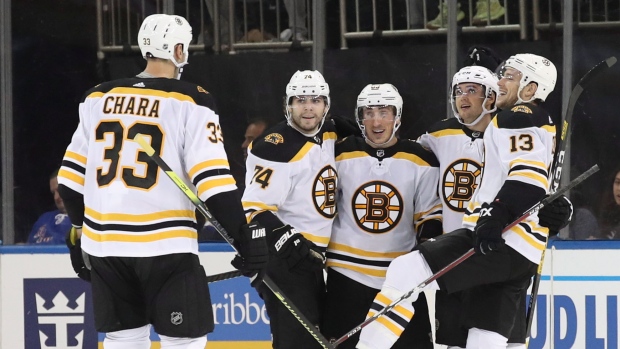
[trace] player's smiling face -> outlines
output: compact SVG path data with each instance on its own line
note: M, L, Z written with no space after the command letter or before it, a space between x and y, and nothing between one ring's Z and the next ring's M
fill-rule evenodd
M372 106L368 107L364 107L362 112L363 114L363 120L366 136L370 141L376 144L382 144L388 142L392 136L393 131L395 124L395 118L394 107L390 106ZM396 137L395 137L385 146L389 146L396 142Z
M467 124L471 123L482 114L483 110L482 106L485 99L485 93L484 95L485 88L480 84L466 82L468 83L461 83L456 86L454 92L456 109L459 115L463 120Z
M499 89L499 94L497 100L497 107L501 109L509 108L517 103L519 90L520 82L522 75L519 71L513 68L507 67L500 78L498 83Z
M320 96L297 96L293 97L290 105L291 121L301 130L305 132L310 133L317 131L320 125L326 111L326 102L324 97Z

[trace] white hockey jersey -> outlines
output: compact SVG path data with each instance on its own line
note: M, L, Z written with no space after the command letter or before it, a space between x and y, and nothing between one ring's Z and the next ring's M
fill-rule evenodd
M67 149L58 178L60 183L84 195L85 211L81 244L84 251L95 256L154 256L175 253L198 253L196 223L194 206L179 189L147 155L133 139L138 133L143 134L157 152L177 174L197 187L199 197L204 200L216 194L237 189L230 172L219 122L211 95L200 86L174 79L154 78L129 78L102 84L88 91L79 108L79 124Z
M457 229L462 228L464 212L475 190L479 186L482 172L482 164L484 151L483 140L483 132L473 131L459 123L456 118L449 118L434 124L427 133L420 136L417 141L424 147L432 151L438 159L440 172L439 189L439 196L442 202L443 230L445 234Z
M421 224L429 220L441 220L441 206L437 193L439 170L437 160L434 155L413 141L401 140L394 146L384 149L374 149L361 138L349 137L336 145L336 168L340 176L339 181L337 205L339 212L334 222L331 241L327 251L327 266L362 284L377 289L381 288L390 262L395 258L411 251L416 243L416 233Z
M256 215L269 210L282 222L290 225L319 247L325 248L329 242L333 220L336 215L336 190L338 178L335 167L334 146L336 135L333 125L328 122L324 123L319 133L313 137L306 137L283 122L264 132L264 137L257 139L250 145L246 162L246 188L243 195L242 204L249 223Z
M496 115L485 131L484 138L485 155L483 173L480 185L474 194L468 206L463 219L463 226L473 230L479 217L480 208L483 203L489 203L500 197L501 201L517 212L512 212L518 217L537 202L522 202L527 193L540 193L541 200L550 187L549 172L553 159L556 130L549 115L542 108L529 104L515 106ZM537 215L532 215L506 232L503 236L507 244L534 263L538 264L548 236L548 229L539 225ZM501 189L513 180L520 186L520 192L506 192Z

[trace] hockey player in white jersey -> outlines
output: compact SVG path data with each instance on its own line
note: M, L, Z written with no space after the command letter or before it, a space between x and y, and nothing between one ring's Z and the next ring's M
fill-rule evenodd
M434 155L415 142L397 138L396 133L401 124L403 101L396 88L390 84L370 84L363 89L357 99L356 119L364 137L350 136L336 144L336 169L339 174L337 206L339 213L335 220L327 255L328 276L326 304L322 331L329 338L339 338L364 319L383 283L388 265L396 257L410 252L420 240L436 237L442 233L440 204L436 189L439 177L438 163ZM411 311L411 303L396 307L394 316L386 317L380 321L385 321L395 337L401 336L393 348L433 348L431 329L426 299L422 297L415 302L416 314ZM354 348L357 336L339 345L338 348ZM406 322L399 320L399 315L413 319L405 329ZM385 306L385 298L378 298L375 305Z
M462 227L463 214L475 190L480 184L484 151L483 140L484 131L497 108L495 102L499 93L496 75L487 68L478 66L469 66L461 69L453 76L450 93L450 101L454 117L437 122L427 132L418 138L418 142L435 154L440 164L440 178L438 190L442 204L443 222L443 232L451 232ZM466 292L459 292L450 294L439 290L435 294L435 340L437 344L447 345L449 349L465 348L468 329L465 320L472 315L465 312L463 302Z
M285 114L287 119L263 132L264 137L254 140L248 149L246 181L246 187L242 200L248 222L259 222L267 228L267 237L271 257L266 273L291 299L315 326L320 324L325 285L323 277L324 251L329 242L333 220L336 215L336 193L337 179L334 157L335 130L332 124L323 122L330 106L329 87L319 71L296 71L286 87ZM262 286L257 288L265 303L270 322L274 349L305 349L322 348L315 340L268 289Z
M81 272L90 265L96 330L106 333L103 345L106 349L150 348L150 326L160 335L162 348L204 348L207 341L206 335L215 327L205 271L199 262L195 210L191 202L158 168L133 139L138 133L143 134L150 144L178 175L196 186L198 196L207 204L214 216L233 237L242 257L237 257L234 262L243 272L254 272L266 266L268 257L265 239L257 236L246 223L224 148L218 117L212 96L200 86L177 80L181 69L187 62L189 45L192 38L191 28L183 17L159 14L146 17L138 33L140 48L147 63L145 71L134 77L103 83L87 91L79 106L79 124L66 151L59 174L59 190L74 226L68 240L75 269ZM87 256L83 261L79 243Z
M481 182L468 205L463 221L463 228L421 244L418 251L396 258L389 266L381 293L396 295L388 298L393 299L410 290L473 247L477 253L429 285L429 289L440 289L450 293L475 288L476 292L469 300L475 304L483 304L483 311L494 312L488 317L498 320L495 332L472 327L468 333L466 348L491 349L506 348L508 338L519 308L520 294L528 285L535 272L547 239L548 229L539 225L536 215L529 217L502 236L502 228L544 197L549 188L548 171L553 160L555 128L548 113L538 106L554 88L557 77L555 66L546 58L531 54L518 54L507 59L498 87L497 107L503 109L492 120L484 134L484 164ZM390 331L380 321L375 321L362 330L357 348L386 349L391 347L395 340Z

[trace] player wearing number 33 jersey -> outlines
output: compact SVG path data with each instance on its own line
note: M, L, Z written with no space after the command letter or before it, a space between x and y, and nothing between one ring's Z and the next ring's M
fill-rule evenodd
M74 190L85 194L85 212L82 242L83 250L94 256L148 256L184 252L197 252L197 238L194 207L173 182L166 177L133 140L137 133L145 135L154 149L164 158L175 173L186 173L197 188L199 197L204 200L216 194L236 189L223 146L221 130L212 97L201 87L174 79L129 78L101 84L87 92L80 106L80 125L65 153L59 181ZM177 137L188 129L194 130L192 137ZM156 202L151 201L152 196L162 198ZM149 225L149 232L144 231L143 225Z

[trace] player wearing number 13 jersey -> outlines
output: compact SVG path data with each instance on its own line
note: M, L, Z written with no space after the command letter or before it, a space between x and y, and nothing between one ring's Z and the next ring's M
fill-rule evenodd
M141 133L156 152L180 178L194 185L201 200L205 201L215 217L234 239L241 256L235 259L235 266L246 272L265 267L268 258L265 239L253 234L246 222L224 149L219 120L211 95L200 86L177 80L181 67L187 63L188 47L192 37L191 28L183 16L153 15L146 18L137 35L142 53L147 62L146 70L136 77L107 82L87 91L79 106L79 124L66 151L59 174L60 192L76 232L68 240L69 248L79 248L80 239L87 267L90 263L96 330L107 333L103 347L126 348L148 348L151 324L160 336L162 348L205 348L206 334L213 330L213 316L205 272L198 260L196 221L194 206L179 188L150 159L133 138Z

